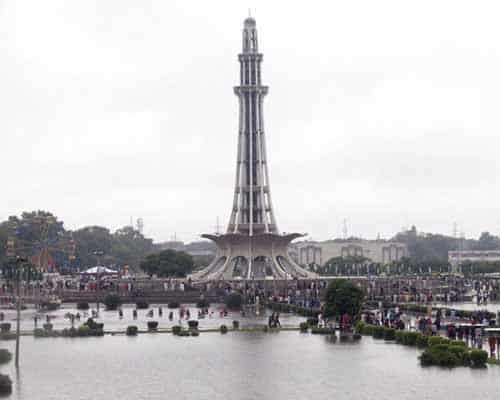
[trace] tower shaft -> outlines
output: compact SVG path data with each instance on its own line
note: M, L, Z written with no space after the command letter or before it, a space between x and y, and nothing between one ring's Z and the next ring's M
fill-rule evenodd
M273 210L270 191L263 117L263 100L269 88L261 85L261 64L263 57L258 51L257 32L255 22L251 17L244 22L242 52L238 57L240 65L240 85L235 87L234 91L239 99L239 126L235 188L232 210L227 233L239 233L251 236L262 233L279 233Z

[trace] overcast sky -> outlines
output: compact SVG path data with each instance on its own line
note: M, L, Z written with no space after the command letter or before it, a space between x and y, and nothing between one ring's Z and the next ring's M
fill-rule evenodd
M264 53L263 82L271 88L265 102L265 120L273 201L280 230L306 232L315 240L341 236L343 218L347 219L348 233L369 238L386 237L413 223L420 230L451 234L454 220L467 236L477 236L483 229L500 234L500 115L500 7L498 1L255 1L0 0L0 220L24 210L45 209L55 213L70 229L97 224L114 229L142 216L146 234L157 240L168 240L174 235L186 241L215 230L217 215L225 230L232 201L236 155L238 104L232 88L238 81L237 55L241 50L241 28L250 7L257 22L260 50Z

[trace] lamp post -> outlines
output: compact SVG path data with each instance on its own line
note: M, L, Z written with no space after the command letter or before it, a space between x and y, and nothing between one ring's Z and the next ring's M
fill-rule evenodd
M20 337L21 302L20 287L22 279L26 272L31 276L31 266L26 258L20 257L18 256L11 260L6 266L3 271L4 277L15 284L16 313L16 337L15 360L15 365L17 369L19 366L19 359Z
M97 319L99 316L99 310L100 282L100 274L99 269L100 265L100 257L105 253L101 250L97 250L92 253L97 257L97 268L96 273L97 287L96 297Z

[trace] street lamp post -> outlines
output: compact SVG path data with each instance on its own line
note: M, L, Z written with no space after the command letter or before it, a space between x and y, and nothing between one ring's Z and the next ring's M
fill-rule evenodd
M99 317L99 306L100 300L99 302L100 290L100 275L99 271L100 263L100 257L105 253L101 250L97 250L92 253L97 257L97 269L96 274L97 286L96 299L97 317Z

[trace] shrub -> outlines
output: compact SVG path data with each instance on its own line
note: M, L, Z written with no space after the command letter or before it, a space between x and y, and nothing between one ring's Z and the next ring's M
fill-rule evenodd
M467 347L466 343L464 341L460 340L451 340L449 344L451 345L449 346L458 346Z
M8 363L12 358L12 355L10 351L6 349L0 349L0 364Z
M44 325L43 323L43 329L47 331L52 331L53 327L53 324L49 323L45 323Z
M176 301L171 301L173 302L169 302L167 306L169 309L173 309L178 308L180 307L180 303Z
M448 345L447 351L448 349L448 351L454 354L461 360L463 359L463 354L467 352L467 348L463 346L459 345ZM438 345L441 346L447 346L447 345Z
M324 327L312 327L311 329L311 333L314 334L334 334L335 332L333 329Z
M482 368L486 367L486 364L488 359L488 355L487 351L474 349L475 350L471 350L469 354L470 354L471 366L477 368Z
M225 300L225 303L229 310L237 310L241 309L242 303L242 297L240 293L233 292L228 295Z
M402 343L403 341L403 337L405 332L402 330L397 330L395 333L395 339L397 343Z
M35 338L47 337L47 331L43 329L39 328L35 328L33 332Z
M434 365L446 367L454 367L462 364L462 360L454 353L449 350L449 346L444 344L439 344L428 347L421 355L420 360L421 364L425 366L430 365Z
M140 301L136 303L136 308L139 309L148 309L149 307L149 303L145 301Z
M16 339L16 334L12 332L6 332L4 333L0 333L0 340L11 340Z
M239 322L240 321L234 320L233 319L232 326L233 324L233 329L236 330L238 330L240 325Z
M11 328L11 324L9 323L5 323L5 322L0 324L0 330L2 333L9 332Z
M88 302L78 302L77 305L77 309L80 310L88 310L90 307Z
M90 327L85 324L82 324L78 329L78 336L81 337L89 336L91 332L91 331Z
M12 391L12 382L9 376L8 375L0 374L0 394L3 395L7 395L11 393Z
M362 338L361 334L357 333L354 333L353 338L354 341L357 341L361 339Z
M172 333L175 335L179 335L182 331L182 327L178 325L172 327Z
M201 299L197 301L196 306L196 307L201 308L207 308L211 305L210 304L207 299Z
M368 324L363 327L363 331L359 333L362 333L364 335L368 335L372 336L373 335L373 331L375 327L375 325Z
M428 344L429 346L433 346L437 345L442 344L444 343L443 338L439 336L430 336L428 340Z
M198 329L199 322L196 320L189 320L188 323L189 328L192 329Z
M384 326L374 326L372 329L372 333L373 337L377 339L381 339L384 338L385 328Z
M199 331L197 330L191 330L191 333L190 331L191 336L199 336Z
M126 331L126 335L129 336L136 336L138 333L138 327L134 325L131 325L127 327Z
M178 334L178 336L185 337L190 336L190 332L186 330L181 330Z
M148 330L153 331L157 330L158 326L158 321L148 321L147 324Z
M420 333L411 331L405 331L405 335L404 333L402 344L409 346L415 346L417 342L417 340L420 335Z
M355 328L356 332L362 333L366 326L366 325L363 321L359 321L355 324Z
M396 330L393 328L387 328L387 326L384 330L384 340L395 340L396 338Z
M309 325L308 326L307 322L301 322L299 326L300 332L305 333L308 331Z
M426 347L429 345L428 342L429 336L421 334L420 333L417 339L416 345L419 347Z
M314 317L313 317L306 319L306 323L307 323L309 327L313 327L318 325L318 318Z
M228 329L226 325L221 325L220 327L220 331L222 334L226 334L228 331Z
M107 294L104 299L103 303L105 304L107 310L116 310L121 305L121 301L120 297L116 294Z

